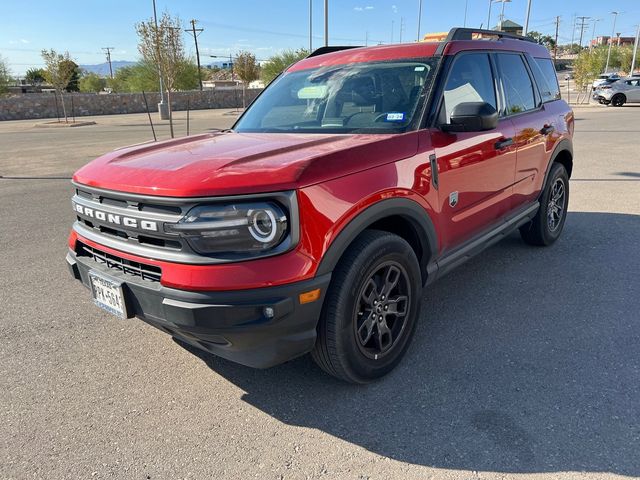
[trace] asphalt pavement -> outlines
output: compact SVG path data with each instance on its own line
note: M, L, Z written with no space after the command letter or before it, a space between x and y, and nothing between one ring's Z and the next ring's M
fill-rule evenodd
M526 246L515 233L429 287L424 294L422 316L412 345L401 365L382 381L366 386L345 385L327 376L306 356L269 370L253 370L189 348L138 320L118 320L94 307L87 291L69 276L65 262L67 233L72 222L69 176L75 169L110 148L150 140L151 134L145 115L95 117L96 126L59 129L33 128L34 121L0 122L0 176L0 196L0 478L247 479L345 478L350 479L604 479L640 477L640 142L640 107L608 108L576 108L575 165L570 188L570 211L561 240L548 249ZM237 117L232 111L192 111L191 132L227 127ZM156 126L163 137L169 133L164 123ZM178 115L178 129L186 129L185 119Z

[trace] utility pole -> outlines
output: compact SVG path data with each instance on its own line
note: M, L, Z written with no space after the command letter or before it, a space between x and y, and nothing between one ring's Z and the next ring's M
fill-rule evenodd
M197 39L198 34L202 32L204 28L196 28L196 19L190 20L192 28L184 31L188 33L192 33L194 39L196 55L198 74L199 86L201 92L203 89L200 60Z
M510 2L512 1L510 0L501 0L502 4L502 8L501 9L499 29L500 31L504 31L503 30L504 15L505 3Z
M329 6L328 5L328 0L324 0L324 42L325 46L329 46L328 19L328 14L329 16L328 10Z
M610 59L612 44L613 46L613 37L615 32L615 28L617 17L619 13L618 11L613 11L610 13L614 16L613 18L613 22L612 33L609 41L609 45L606 64L605 69L603 73L607 73Z
M422 7L423 1L419 0L418 16L417 25L417 38L416 36L418 43L420 40L421 20L422 12Z
M486 29L490 30L491 28L490 22L491 20L491 10L494 0L489 0L488 15L487 24Z
M402 38L404 27L404 19L402 16L400 20L399 37L399 43L402 43Z
M571 47L573 46L575 38L576 20L576 15L574 14L572 22L572 31L571 44L570 42Z
M634 50L632 59L631 68L629 73L630 77L633 73L635 69L636 58L637 58L638 45L640 41L640 25L639 23L638 27L634 44Z
M369 33L367 30L365 33L365 46L368 46L368 39Z
M525 36L527 36L528 31L529 23L531 8L531 0L528 0L527 7L527 11L524 29L523 34Z
M590 17L582 16L580 16L576 18L581 21L580 22L580 35L579 44L580 48L582 48L582 44L584 28L588 23L586 20L590 19Z
M553 58L555 63L557 57L557 53L558 37L560 20L560 16L556 16L556 22L555 37L554 50L554 54Z
M106 52L106 58L109 65L110 74L110 78L113 79L113 74L111 58L111 50L115 49L113 47L103 47L102 50Z

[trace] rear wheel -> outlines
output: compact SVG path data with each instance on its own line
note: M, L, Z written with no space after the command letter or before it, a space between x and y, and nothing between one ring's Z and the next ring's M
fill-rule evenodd
M626 102L626 98L624 94L618 94L614 95L611 100L611 104L616 107L620 107L624 105Z
M564 165L558 163L554 163L551 168L548 179L540 200L540 207L536 215L531 222L521 227L520 230L521 236L525 242L533 245L546 246L555 242L559 237L562 231L566 218L569 195L569 188L568 175Z
M414 332L421 301L421 275L418 260L411 246L401 237L382 231L370 230L362 233L349 248L336 268L326 298L318 328L318 336L312 355L317 364L328 373L342 380L353 383L366 383L381 377L393 369L400 361L407 349Z

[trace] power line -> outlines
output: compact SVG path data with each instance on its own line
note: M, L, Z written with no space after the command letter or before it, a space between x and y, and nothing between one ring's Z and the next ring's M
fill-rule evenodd
M200 60L199 53L197 38L198 34L205 30L202 28L196 28L196 19L189 20L193 28L185 30L185 32L192 33L195 45L196 56L198 73L199 87L202 92L203 86L202 81Z
M115 49L113 47L103 47L102 50L106 52L106 58L109 65L110 76L113 80L113 74L111 56L111 50Z

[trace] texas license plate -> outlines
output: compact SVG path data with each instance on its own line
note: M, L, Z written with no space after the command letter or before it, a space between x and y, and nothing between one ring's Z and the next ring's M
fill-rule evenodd
M129 317L126 307L125 299L121 282L108 278L94 271L89 271L89 275L94 303L99 307L112 314L124 319Z

